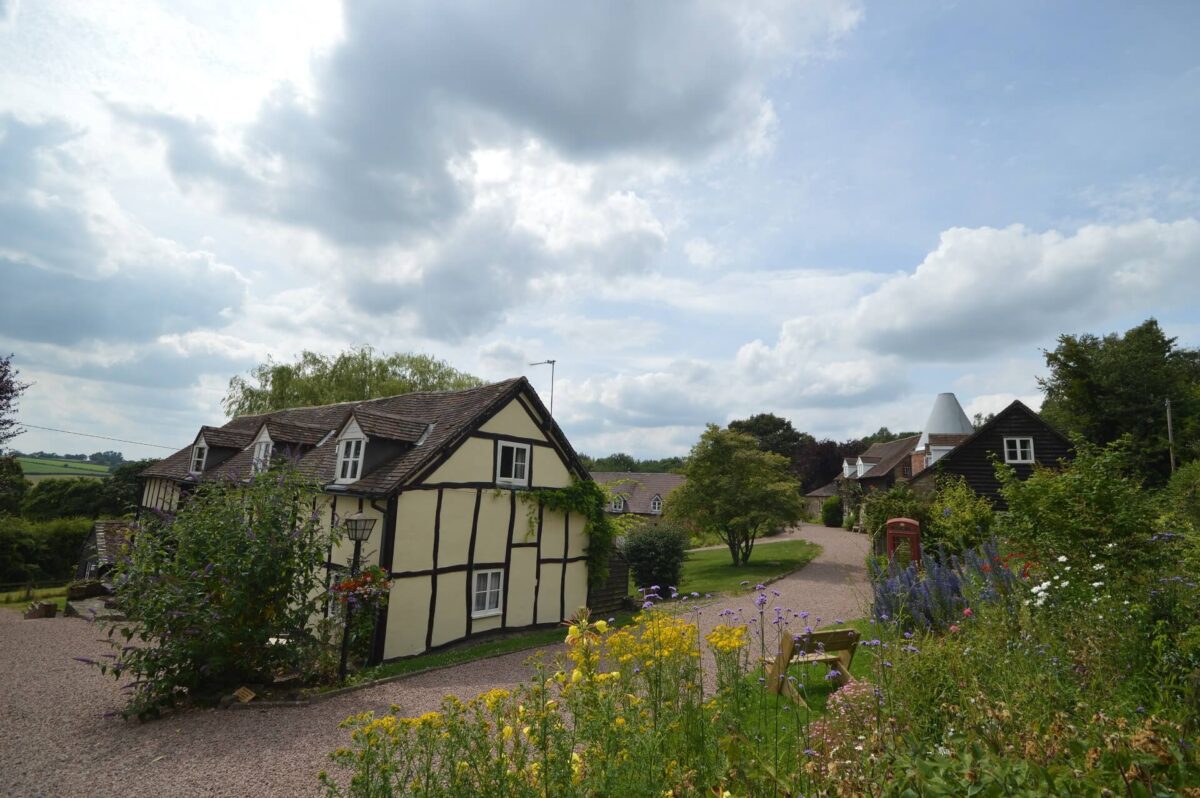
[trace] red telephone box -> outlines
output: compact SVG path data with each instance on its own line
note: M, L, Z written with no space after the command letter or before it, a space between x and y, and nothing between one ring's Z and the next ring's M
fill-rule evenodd
M913 519L900 517L886 520L886 539L887 555L889 560L893 558L897 547L903 543L908 545L910 556L910 562L920 562L921 558L920 530L919 523Z

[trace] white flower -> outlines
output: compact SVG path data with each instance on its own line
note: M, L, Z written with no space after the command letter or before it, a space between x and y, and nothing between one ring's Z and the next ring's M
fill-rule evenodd
M1101 581L1095 581L1097 582L1093 582L1091 586L1094 588L1098 588L1103 586L1104 583Z
M1066 566L1064 569L1064 571L1068 572L1071 570L1071 566Z
M1098 564L1093 565L1093 570L1096 571L1100 571L1104 570L1105 566L1100 563L1096 563Z
M1060 582L1060 587L1066 588L1065 587L1069 586L1069 582L1070 581L1064 580Z
M1063 563L1067 562L1068 558L1064 555L1060 555L1057 559L1058 562Z

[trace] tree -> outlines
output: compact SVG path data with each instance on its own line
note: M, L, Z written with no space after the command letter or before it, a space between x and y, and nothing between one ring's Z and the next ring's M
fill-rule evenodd
M101 452L96 452L88 456L88 461L92 463L114 467L119 465L125 461L124 456L120 452L109 450Z
M791 421L770 413L760 413L743 420L734 420L728 424L729 429L748 434L754 437L763 450L775 453L787 458L790 465L795 463L804 447L815 443L813 436L796 430Z
M586 454L580 452L579 457L581 462L588 471L599 472L626 472L645 473L680 472L684 463L683 457L669 457L658 459L640 460L625 453L614 453L605 457L593 458Z
M21 504L21 514L31 520L40 521L72 517L96 518L105 513L105 485L101 479L80 477L46 479L36 483L28 490Z
M296 407L308 407L347 401L357 401L420 391L455 390L479 386L482 381L428 355L405 353L377 356L371 346L362 346L332 357L305 350L292 364L279 363L270 358L249 371L250 380L237 375L231 379L222 405L229 416L255 414Z
M15 457L0 457L0 515L8 514L13 515L19 514L21 503L28 488L28 484L25 478L20 464Z
M884 443L919 434L920 433L911 431L894 433L885 426L881 426L876 432L863 438L862 442L867 445L875 443Z
M710 425L692 449L683 472L687 478L686 483L671 493L666 505L668 515L678 521L717 535L728 546L734 566L746 565L758 536L800 520L803 515L803 502L786 457L760 449L757 439L751 435Z
M17 401L21 395L29 386L18 381L19 371L12 366L13 354L6 357L0 357L0 446L23 432L17 425L15 417Z
M851 440L839 443L828 439L813 442L803 448L793 466L795 472L802 485L802 491L810 491L828 483L842 472L842 463L845 457L855 456L866 450L867 444L860 440Z
M1153 318L1121 335L1060 335L1056 349L1044 353L1050 373L1037 381L1045 396L1041 415L1062 431L1081 435L1088 441L1102 446L1130 435L1130 457L1135 470L1152 484L1164 483L1170 473L1165 402L1171 400L1177 453L1190 460L1200 454L1200 350L1176 347L1176 339L1167 337Z

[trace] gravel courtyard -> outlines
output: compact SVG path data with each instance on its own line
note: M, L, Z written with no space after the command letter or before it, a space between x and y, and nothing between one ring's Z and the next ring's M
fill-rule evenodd
M457 666L360 691L306 707L292 709L191 711L142 725L104 716L122 704L117 682L72 659L75 655L95 657L109 649L96 641L102 630L78 619L22 620L18 612L0 609L0 742L0 796L319 796L315 774L328 765L327 752L345 743L346 735L337 724L348 715L366 710L385 711L393 702L411 715L434 709L446 692L468 697L494 687L511 687L527 679L527 651ZM823 553L802 570L771 585L782 594L772 603L831 619L861 617L869 594L864 566L866 537L839 530L807 525L782 537L808 539L823 546ZM753 614L753 594L704 606L698 618L704 630L718 623L717 612L727 607Z

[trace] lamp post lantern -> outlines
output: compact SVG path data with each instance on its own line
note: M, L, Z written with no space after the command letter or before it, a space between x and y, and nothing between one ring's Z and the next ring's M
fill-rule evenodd
M363 542L369 539L377 519L366 516L362 511L346 516L343 520L343 526L350 540L354 541L354 549L350 573L351 578L356 576L360 565L361 547ZM339 673L339 681L344 681L346 677L350 638L351 623L354 606L353 601L348 599L346 605L344 630L340 656Z

